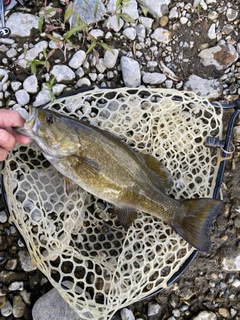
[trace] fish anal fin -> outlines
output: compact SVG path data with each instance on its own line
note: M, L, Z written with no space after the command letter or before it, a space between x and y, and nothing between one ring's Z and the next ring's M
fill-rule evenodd
M211 246L209 235L209 230L212 222L221 211L222 207L222 202L218 200L205 198L199 199L182 200L183 208L185 210L184 214L177 214L173 221L171 225L176 232L191 245L200 251L208 252Z
M141 157L147 166L152 172L157 180L157 184L158 184L160 188L165 190L171 187L172 183L172 180L171 175L167 168L158 160L156 158L149 154L140 154Z
M114 207L114 211L116 212L118 219L121 225L127 230L133 222L137 217L137 212L134 210L130 208L124 208Z
M64 177L64 192L66 196L68 196L76 189L76 185L72 180L67 177Z

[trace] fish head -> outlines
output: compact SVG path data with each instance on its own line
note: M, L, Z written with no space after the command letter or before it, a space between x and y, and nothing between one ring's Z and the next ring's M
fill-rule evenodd
M40 108L30 107L29 110L29 116L26 120L24 126L20 128L17 128L17 131L32 138L40 148L45 155L56 157L65 157L74 154L79 149L80 145L79 139L76 131L71 124L71 120L58 113L48 109L44 109Z

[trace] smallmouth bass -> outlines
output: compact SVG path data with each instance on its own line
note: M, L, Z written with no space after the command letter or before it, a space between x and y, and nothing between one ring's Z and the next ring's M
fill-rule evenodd
M166 169L153 156L137 153L129 146L110 133L81 121L65 116L51 110L31 107L29 117L22 128L17 128L18 132L28 136L35 141L48 161L65 177L67 193L74 182L88 192L114 205L120 222L124 227L128 227L136 217L136 211L142 211L161 219L168 224L184 239L199 251L209 251L210 243L208 233L212 220L221 212L222 202L218 200L207 198L176 200L166 195L164 191L168 183L169 175Z

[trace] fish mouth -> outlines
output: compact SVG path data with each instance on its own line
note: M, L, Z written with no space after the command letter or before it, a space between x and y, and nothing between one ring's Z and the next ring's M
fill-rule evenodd
M37 115L36 108L29 106L29 115L25 122L23 127L16 127L15 130L20 133L25 135L31 137L33 136L36 129L37 123L36 118L37 120Z

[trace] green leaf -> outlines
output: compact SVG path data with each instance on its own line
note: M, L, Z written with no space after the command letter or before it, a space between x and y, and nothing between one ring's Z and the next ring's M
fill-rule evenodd
M98 10L98 2L95 3L94 12L94 18L96 18Z
M110 46L103 42L100 42L99 45L100 45L105 49L109 51L113 54L114 54L114 52Z
M134 20L126 13L122 13L121 12L120 17L126 21L126 22L133 23L136 21Z
M86 53L87 54L91 52L97 44L97 42L95 42L91 44L88 49Z
M73 35L78 32L84 29L85 25L80 25L82 26L78 26L74 27L64 34L64 38L67 39L68 39Z
M72 1L68 6L64 14L64 23L66 23L70 17L74 14L73 5Z
M45 20L44 16L43 16L39 18L38 21L38 28L41 34L42 32L42 28Z
M52 41L56 43L60 43L63 41L49 34L46 34L48 38L52 40Z
M48 8L50 9L46 10L45 14L47 15L55 11L57 9L53 8Z
M148 10L145 6L141 6L141 8L143 12L144 16L147 16L148 12Z
M50 69L50 63L47 59L47 61L45 61L45 66L48 73Z

